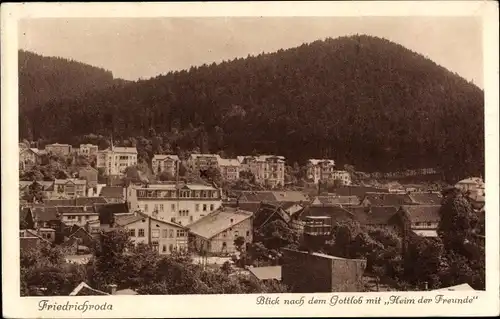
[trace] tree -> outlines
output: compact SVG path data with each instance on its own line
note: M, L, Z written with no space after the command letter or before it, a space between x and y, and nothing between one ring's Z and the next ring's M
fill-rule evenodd
M245 242L245 238L243 236L239 236L234 240L234 244L237 250L241 252L241 251L244 246Z
M31 203L36 202L43 202L43 201L46 197L45 193L43 191L43 186L39 183L35 180L31 185L30 184L22 197L22 199L26 200Z
M297 232L293 229L288 226L284 221L278 219L266 224L256 232L255 237L255 241L259 241L263 243L266 248L273 250L278 250L281 248L286 247L297 248L299 245L299 236Z
M171 173L166 171L162 171L164 172L160 172L158 176L158 180L163 181L173 181L175 180L175 176Z

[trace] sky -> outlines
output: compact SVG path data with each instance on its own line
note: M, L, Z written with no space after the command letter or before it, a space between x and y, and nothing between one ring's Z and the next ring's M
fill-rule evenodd
M176 70L188 69L194 65L208 64L256 54L295 47L312 41L355 34L366 34L388 39L425 56L442 66L483 88L482 26L480 18L466 17L236 17L232 18L209 17L202 18L46 18L21 20L19 24L19 47L42 55L68 58L106 69L113 72L114 77L130 80L145 79Z

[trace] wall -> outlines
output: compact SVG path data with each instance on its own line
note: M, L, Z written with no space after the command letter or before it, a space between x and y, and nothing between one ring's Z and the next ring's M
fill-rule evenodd
M124 228L128 229L129 230L134 228L135 232L134 236L130 236L130 240L135 244L140 243L148 244L149 242L150 235L149 228L149 218L145 218L141 220L124 226ZM143 237L139 237L139 229L143 229L144 231L144 235Z
M188 246L187 241L187 235L188 231L176 226L163 223L157 221L153 219L149 219L150 221L151 243L158 242L158 252L161 254L169 254L173 251L170 248L180 250L187 250ZM159 237L153 237L156 229ZM184 230L184 236L179 236L182 230Z
M223 232L217 235L210 239L209 247L209 252L213 254L217 254L232 253L236 252L236 248L234 245L234 240L240 236L244 237L247 243L251 243L253 239L252 222L252 218L248 218ZM224 246L223 243L226 243L226 249L223 249Z
M284 262L282 268L282 279L283 283L291 288L292 292L308 293L317 292L351 292L362 291L362 284L361 280L366 264L365 260L342 259L336 259L325 256L309 254L310 253L284 249Z
M88 213L90 214L72 215L64 215L62 216L62 220L65 224L69 226L76 225L81 226L85 226L88 221L94 221L99 219L99 218L98 214L94 213Z

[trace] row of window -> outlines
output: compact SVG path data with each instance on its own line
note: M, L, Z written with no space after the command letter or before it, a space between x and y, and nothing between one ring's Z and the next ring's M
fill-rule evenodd
M187 237L187 232L186 230L182 230L176 229L178 230L170 229L162 229L161 232L161 238L178 238ZM160 238L160 230L158 229L152 229L151 232L151 237L154 238ZM141 228L139 228L137 233L137 237L142 238L140 237L145 237L145 229ZM136 237L136 229L129 229L128 232L130 237Z
M239 232L240 231L236 230L232 233L234 234L234 238L237 238L239 236ZM223 237L227 237L228 231L224 231L222 234ZM247 237L250 236L250 231L246 231L246 235Z
M203 212L206 212L208 209L208 204L202 204L202 206L199 205L201 204L195 204L195 212L199 212L201 207ZM154 208L153 211L165 212L164 211L164 204L154 204ZM179 216L188 216L189 214L189 210L179 210ZM171 211L174 212L176 211L176 206L175 204L171 204ZM144 211L147 212L149 211L149 207L147 203L144 206ZM216 208L214 204L210 204L210 211L212 211Z
M217 191L206 190L198 191L184 190L180 190L177 194L177 191L173 190L137 190L137 197L142 198L219 198L219 192Z

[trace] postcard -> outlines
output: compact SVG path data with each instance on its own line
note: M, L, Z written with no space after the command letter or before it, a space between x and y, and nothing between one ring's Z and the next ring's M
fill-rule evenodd
M499 314L498 119L498 5L489 1L355 2L308 2L58 3L2 4L2 210L3 316L9 318L124 318L406 316L482 316Z

